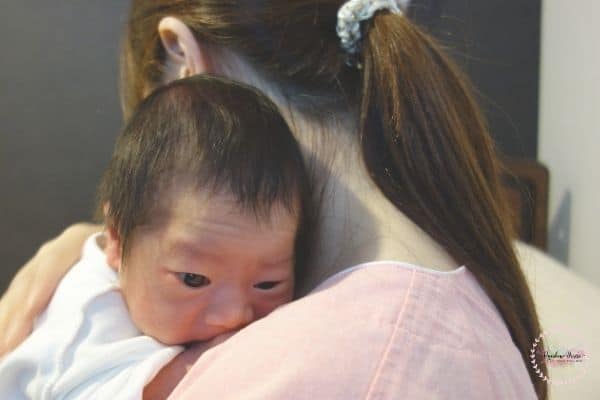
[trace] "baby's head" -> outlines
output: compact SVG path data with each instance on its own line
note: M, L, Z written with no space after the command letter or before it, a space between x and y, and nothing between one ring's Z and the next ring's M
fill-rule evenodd
M246 86L215 77L197 76L175 82L157 90L142 103L118 139L112 159L99 188L99 204L103 206L106 229L106 253L109 264L118 269L121 288L134 323L143 332L167 344L179 344L210 339L219 334L240 328L292 299L295 282L306 257L310 198L308 180L297 143L276 108L265 96Z

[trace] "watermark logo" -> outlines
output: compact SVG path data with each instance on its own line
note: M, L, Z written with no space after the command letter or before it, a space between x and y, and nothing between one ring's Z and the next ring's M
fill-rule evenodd
M530 349L529 357L531 366L539 378L552 384L569 384L574 383L581 379L587 373L586 362L589 358L589 354L585 351L585 347L576 337L573 333L566 329L553 329L542 332L534 341ZM547 367L547 374L540 368L543 362ZM544 346L541 345L542 341Z

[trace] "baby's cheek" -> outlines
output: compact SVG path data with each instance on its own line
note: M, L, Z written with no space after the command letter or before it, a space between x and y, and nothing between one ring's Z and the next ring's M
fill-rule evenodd
M292 295L282 295L277 297L261 303L256 308L256 319L262 318L269 314L280 306L285 304L291 301Z
M164 299L158 299L151 296L147 296L144 304L137 308L136 312L132 312L132 316L136 325L145 335L150 336L163 343L169 345L179 344L180 332L185 323L182 313L178 311L177 307Z
M164 344L169 345L178 345L184 343L186 340L185 333L186 329L184 324L183 324L177 319L166 317L161 318L154 318L149 321L146 321L146 328L143 332L144 334L152 337Z

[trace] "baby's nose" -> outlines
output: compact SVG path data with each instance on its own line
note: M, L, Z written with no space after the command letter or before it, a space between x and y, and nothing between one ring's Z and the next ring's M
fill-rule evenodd
M210 307L206 310L205 321L207 325L218 326L227 330L238 329L250 323L254 318L254 314L252 306L244 294L234 290L222 290L214 297Z

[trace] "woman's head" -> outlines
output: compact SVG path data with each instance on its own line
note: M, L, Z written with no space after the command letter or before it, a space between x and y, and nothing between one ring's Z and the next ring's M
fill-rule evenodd
M123 95L125 110L131 109L151 88L164 83L166 74L180 56L191 67L189 73L210 72L225 74L236 80L265 82L268 87L296 107L317 114L326 106L328 113L330 108L343 109L358 100L359 72L345 65L346 55L340 47L336 31L336 13L342 2L338 0L331 1L232 1L212 0L206 1L134 0L123 48ZM199 46L194 50L182 33L169 17L173 17L187 27ZM162 20L165 24L158 32Z
M500 167L484 121L467 80L435 42L405 15L395 15L383 10L362 24L362 37L356 57L363 68L348 66L336 32L338 9L345 3L340 0L277 0L253 1L193 0L134 0L123 54L124 98L125 111L141 100L150 89L178 76L210 71L252 84L264 91L295 120L304 120L319 123L348 119L349 132L328 132L329 150L340 152L338 144L349 137L363 162L355 168L335 171L342 174L369 176L384 196L446 250L458 264L467 265L499 309L526 362L531 341L539 334L540 329L532 299L512 247L508 213L498 178ZM530 371L531 377L541 398L545 398L546 385ZM310 155L321 149L309 142L305 153Z

